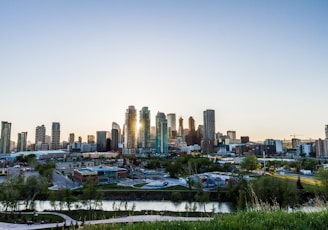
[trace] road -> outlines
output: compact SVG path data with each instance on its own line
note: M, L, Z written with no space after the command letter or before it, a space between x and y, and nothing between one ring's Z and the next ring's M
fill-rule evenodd
M166 221L208 221L214 218L200 217L178 217L172 216L150 215L139 215L137 216L131 216L99 220L86 221L84 224L86 225L95 224L123 223L149 222ZM23 224L15 224L0 222L0 229L3 230L11 229L18 230L45 229L50 228L62 227L65 223L67 226L76 224L76 221L80 226L82 221L77 221L64 214L53 212L38 212L38 214L50 214L59 216L63 217L65 221L60 223L44 224L35 224L31 225ZM27 214L33 214L32 213L25 213Z
M53 182L54 186L51 188L54 190L61 188L75 189L79 187L78 185L73 182L65 176L59 171L58 170L54 170L53 175Z

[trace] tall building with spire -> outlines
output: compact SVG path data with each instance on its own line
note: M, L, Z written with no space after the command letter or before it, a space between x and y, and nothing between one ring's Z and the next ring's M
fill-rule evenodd
M10 153L10 147L11 129L11 123L10 123L6 121L2 121L1 126L1 134L0 149L0 153L6 154L4 153Z
M58 122L54 122L52 123L52 127L51 144L51 148L52 150L56 150L61 149L60 140L60 123Z
M124 141L124 149L128 150L123 152L127 153L135 153L136 147L136 123L137 125L136 111L135 107L131 105L128 108L126 111L125 116L125 125L124 136L125 134Z
M139 115L139 128L138 147L141 148L145 149L149 149L151 148L150 137L150 110L147 108L149 107L144 107L140 110Z
M167 121L166 117L164 113L158 112L156 116L156 153L168 153L168 136Z
M22 133L18 133L17 146L17 152L24 151L28 150L27 149L27 132L20 132Z
M179 119L179 123L178 136L182 137L183 136L184 136L183 122L183 118L181 116Z

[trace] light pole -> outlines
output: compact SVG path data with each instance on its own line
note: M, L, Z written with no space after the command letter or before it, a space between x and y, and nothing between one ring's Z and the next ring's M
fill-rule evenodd
M266 171L266 166L265 155L265 151L263 151L263 158L264 164L263 171L263 175L265 175Z

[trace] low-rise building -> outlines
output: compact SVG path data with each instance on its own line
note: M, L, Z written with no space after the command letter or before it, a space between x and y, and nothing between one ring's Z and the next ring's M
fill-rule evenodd
M82 184L86 182L92 178L93 182L94 181L98 180L99 184L109 184L116 183L122 178L126 178L127 176L127 169L123 168L115 167L110 167L102 165L100 165L100 166L77 169L74 170L74 178L77 182Z
M91 180L92 181L97 181L98 179L98 173L95 171L94 171L89 168L82 168L80 169L75 169L74 172L73 176L76 181L81 184L82 184Z

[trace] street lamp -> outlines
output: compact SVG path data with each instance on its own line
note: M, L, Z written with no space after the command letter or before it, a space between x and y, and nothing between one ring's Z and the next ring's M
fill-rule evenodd
M263 172L264 170L263 175L265 175L266 171L266 166L265 155L265 151L263 151L263 159L264 163Z

